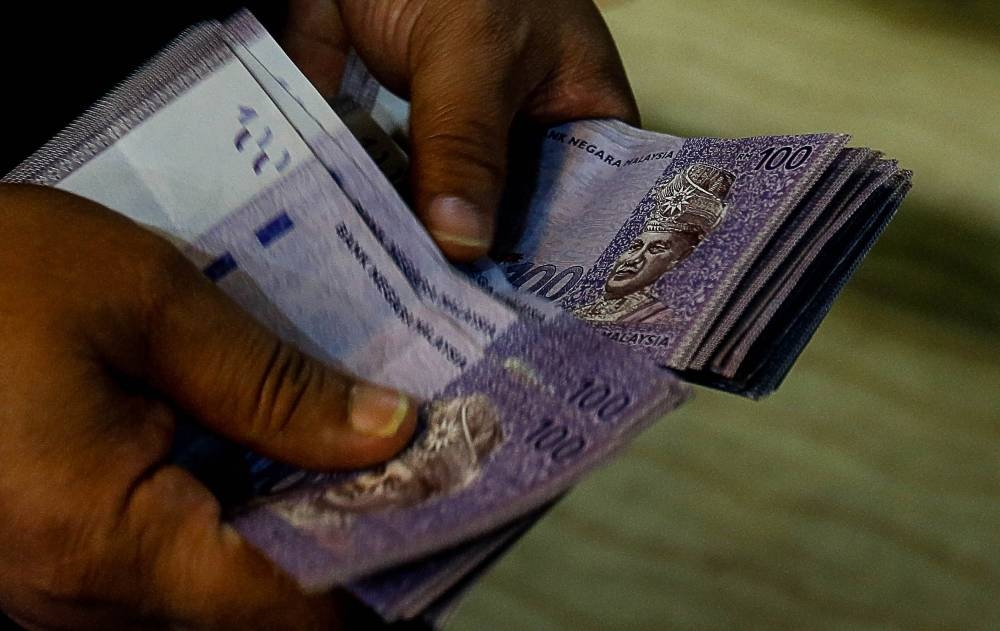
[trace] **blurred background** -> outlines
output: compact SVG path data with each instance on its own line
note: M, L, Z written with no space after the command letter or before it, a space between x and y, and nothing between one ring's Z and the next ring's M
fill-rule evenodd
M740 136L828 131L850 131L856 144L880 148L915 171L914 189L777 394L759 404L699 388L695 400L645 433L622 458L590 478L564 500L476 585L445 628L454 631L479 629L910 628L1000 628L1000 56L1000 10L994 2L869 1L607 0L600 4L622 52L648 128L680 135Z

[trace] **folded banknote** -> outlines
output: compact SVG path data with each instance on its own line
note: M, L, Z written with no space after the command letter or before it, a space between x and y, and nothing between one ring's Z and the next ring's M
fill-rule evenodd
M243 11L226 22L197 24L3 180L55 186L96 200L169 238L225 292L282 337L345 372L409 392L423 401L420 429L409 449L388 464L361 472L304 472L247 452L193 427L182 427L174 453L224 500L231 520L246 537L311 590L344 585L388 620L441 615L474 577L591 469L606 461L638 432L684 400L688 389L674 376L758 398L776 389L836 295L889 220L909 188L910 174L872 150L847 148L844 134L719 139L684 139L631 128L617 121L582 121L521 133L511 149L511 173L497 245L491 257L461 271L448 263L399 195L406 185L406 154L391 138L405 129L405 105L380 87L353 56L335 112L251 14Z

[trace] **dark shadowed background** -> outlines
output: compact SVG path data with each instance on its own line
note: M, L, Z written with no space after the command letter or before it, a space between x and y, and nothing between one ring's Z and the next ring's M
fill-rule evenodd
M621 459L586 481L521 541L471 593L446 628L456 631L477 629L910 628L999 628L1000 617L1000 11L992 1L924 2L913 0L862 2L618 0L602 3L622 52L648 128L684 135L736 136L823 131L850 131L858 144L882 149L915 171L913 191L778 393L760 404L700 389L694 401L644 434Z

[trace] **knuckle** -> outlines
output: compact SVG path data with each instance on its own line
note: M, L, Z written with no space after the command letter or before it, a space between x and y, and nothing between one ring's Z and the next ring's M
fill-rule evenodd
M465 46L472 44L489 48L494 56L508 56L512 58L527 45L532 28L532 19L514 3L491 0L463 0L462 2L438 3L436 11L424 11L427 18L428 33L432 35L436 33L439 37L425 37L426 41L444 38L453 42L460 42Z
M514 14L505 3L499 3L492 0L465 0L462 13L465 24L470 28L472 33L482 37L499 38L506 34L510 26L510 20Z
M543 86L533 96L533 115L542 120L563 120L567 118L616 118L633 125L639 124L639 111L631 90L623 76L612 70L593 69L588 67L573 70Z
M256 387L255 406L251 413L249 431L252 438L259 441L267 441L283 435L301 415L302 406L309 392L321 389L325 373L313 360L283 341L276 341L261 373Z
M446 113L437 120L436 130L423 139L424 160L417 160L425 163L419 166L433 171L435 167L445 170L452 177L471 173L480 179L484 177L493 182L502 182L505 176L505 156L503 150L505 138L492 126L483 121L473 120L457 120ZM447 156L449 160L440 160L435 156Z
M590 107L593 112L592 117L618 119L630 124L638 124L638 108L628 89L618 89L620 85L608 81L606 89L599 89L590 95L591 102Z
M461 12L465 20L468 20L482 31L497 34L508 34L514 26L520 23L525 14L520 4L515 2L491 0L464 0Z
M591 81L593 85L592 93L603 100L610 106L617 107L624 110L635 108L635 103L631 88L622 66L616 62L605 62L597 65L591 71Z

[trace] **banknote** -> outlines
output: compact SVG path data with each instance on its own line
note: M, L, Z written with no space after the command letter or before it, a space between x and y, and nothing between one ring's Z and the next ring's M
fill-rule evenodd
M399 194L407 162L407 157L372 117L381 107L382 97L371 104L375 111L363 109L350 100L335 113L284 53L278 44L248 12L243 11L223 25L235 37L237 53L351 199L359 214L410 281L414 290L459 321L490 336L504 316L469 313L458 305L475 302L475 296L485 289L522 316L541 321L556 316L561 310L543 299L519 292L505 281L471 284L469 279L451 267ZM441 268L435 282L442 293L428 284L419 271L424 268ZM372 178L369 174L382 171L386 178ZM503 278L497 267L491 265L498 278ZM462 297L470 291L469 301ZM386 187L386 179L394 185Z
M876 157L864 161L845 151L846 135L820 134L724 139L706 138L674 139L639 133L613 121L582 121L546 130L534 138L534 161L522 158L538 175L526 190L516 192L505 212L520 218L509 223L495 254L513 285L553 300L618 342L642 349L663 364L681 371L689 379L758 398L776 389L816 326L782 326L787 318L829 305L805 301L804 290L823 291L829 283L840 289L843 278L825 274L848 251L859 261L866 251L850 245L882 229L902 197L897 195L879 221L868 225L861 220L878 213L886 180L905 189L910 176L893 162Z
M305 119L292 122L254 73L252 65L218 24L205 24L192 29L4 180L55 186L101 202L173 240L218 286L280 335L348 373L404 390L423 400L420 433L407 451L386 465L368 471L282 476L269 490L232 513L232 522L245 536L311 590L340 584L456 545L522 517L560 496L588 470L604 462L641 429L680 403L688 391L676 378L589 330L567 315L527 319L449 268L424 231L415 236L378 230L381 225L357 177L373 177L358 170L333 171L315 151L328 133L304 138Z
M379 169L345 125L325 102L298 96L314 90L304 77L297 73L292 63L282 52L275 41L263 31L253 32L245 19L239 22L238 41L233 43L234 51L270 96L351 201L356 213L387 252L419 297L447 314L481 343L488 343L518 316L508 308L492 301L477 305L481 291L450 266L432 240L394 189L378 177L375 183L368 173L377 173ZM424 275L427 269L437 270L432 284ZM235 30L235 26L227 24L227 31ZM307 102L312 108L312 114L306 107Z
M882 207L888 199L890 212L897 205L896 194L909 186L906 172L900 171L894 162L880 159L874 154L862 151L872 163L870 167L858 170L835 198L819 212L812 213L809 203L804 208L803 218L815 215L817 221L811 225L796 228L807 228L801 236L791 233L787 243L781 243L779 247L789 247L790 251L783 257L771 259L766 263L773 268L766 271L769 282L759 283L760 274L754 276L760 285L740 294L747 302L739 307L739 318L731 318L733 326L722 334L715 334L703 347L695 367L703 367L708 363L717 373L731 378L746 359L753 344L769 326L780 326L780 307L791 299L796 289L818 291L826 285L826 281L818 282L815 269L831 265L821 257L850 253L852 244L863 241L873 227L883 227L889 218L881 219ZM804 299L795 297L790 304L801 305ZM840 242L835 241L840 234Z
M684 365L689 379L755 397L774 390L823 316L840 287L890 218L909 185L909 174L869 149L842 149L846 136L827 135L833 149L802 178L809 184L786 194L777 186L768 191L785 195L770 207L771 216L757 220L761 238L742 242L743 262L724 271L729 274L728 285L701 284L721 294L715 312L707 309L695 315L707 326L695 353ZM535 175L552 165L559 183L549 186L565 197L577 185L580 199L595 198L588 186L599 192L603 184L573 182L583 169L567 168L564 154L543 161L538 144L553 140L572 146L615 169L653 167L644 175L649 181L664 180L662 163L675 159L670 154L697 143L630 128L608 121L587 121L566 137L566 132L543 130L513 161L532 164L523 177L514 176L505 206L504 224L515 237L501 235L500 258L503 272L490 260L478 263L472 276L494 290L516 286L557 302L574 290L575 276L544 265L530 265L518 254L504 256L511 240L530 241L533 231L542 230L538 250L581 255L581 244L553 244L550 234L560 236L572 232L571 224L558 225L550 217L532 218L530 204L539 196L549 205L553 198ZM398 132L406 124L399 120L386 124L384 110L399 109L386 94L354 58L353 69L363 78L347 82L337 107L373 159L368 169L378 164L397 184L406 161L388 132L379 134L380 126ZM694 215L718 200L687 199L675 173L672 188ZM668 211L662 226L647 218L641 232L674 234L679 227ZM788 144L804 137L727 140L749 152L752 141ZM624 224L590 209L584 219L598 222L597 231ZM588 125L619 140L614 144L590 140L578 129ZM717 139L703 139L692 160L697 163L724 141ZM611 338L624 340L621 321L612 326L590 315L584 319L602 323ZM804 168L802 154L785 157L792 172ZM669 333L670 318L654 323L654 335ZM778 157L771 163L764 161L759 169L777 171ZM378 122L363 115L381 109L384 114ZM618 150L623 159L604 149L610 146L627 147ZM352 138L341 129L329 130L330 135ZM694 218L694 230L699 233L707 226ZM688 173L684 175L689 188L698 184ZM415 581L422 573L415 571L402 574ZM646 185L639 181L634 194L639 195ZM663 310L663 305L649 305L649 311ZM591 239L601 252L601 237ZM323 105L314 102L318 119ZM418 589L408 595L417 599Z
M406 156L373 119L365 114L372 110L359 107L355 101L340 104L339 114L347 119L347 127L329 108L276 42L248 12L241 12L223 24L233 38L240 57L348 193L357 199L356 208L418 290L428 288L419 271L423 267L441 265L440 252L428 239L421 240L417 260L407 259L394 241L403 239L413 246L414 239L422 239L425 234L398 195L367 175L381 170L397 190L404 184ZM468 576L482 571L483 564L509 545L527 529L522 519L511 525L428 559L410 563L348 585L348 589L388 620L414 617L448 593L452 601L458 595L453 585L468 581ZM255 477L260 491L295 475L282 465L257 459L252 466L259 471ZM513 302L520 312L543 319L557 313L531 297L512 293ZM455 299L433 295L427 297L452 313ZM452 284L452 297L473 289L459 277Z
M909 175L868 149L843 149L835 152L827 165L818 165L811 184L797 201L790 194L766 225L751 262L736 270L715 322L703 314L701 319L711 324L686 367L689 378L754 397L774 390L821 319L851 267L831 265L830 249L856 263L895 210L908 185ZM374 81L357 58L352 57L341 98L335 105L350 129L321 124L341 153L326 157L330 164L354 163L364 172L379 167L397 189L404 187L405 156L394 141L405 128L405 106ZM394 580L375 577L365 583L364 600L378 604L384 616L411 615L432 603L427 595L438 593L419 585L440 587L465 575L478 562L477 554L509 541L513 527L477 540L476 545L425 565L416 563L390 573ZM515 284L559 302L559 277L542 266L528 266L507 256L505 274L489 261L479 262L472 276L501 295ZM631 167L670 159L668 147L684 140L611 124L632 148ZM524 227L510 221L511 216L524 216L525 200L541 193L530 189L508 197L504 226ZM380 181L361 178L372 207L391 208ZM600 144L579 139L576 144L585 152L614 166L619 160L604 153ZM309 115L322 122L328 114L317 99L296 99ZM511 182L537 184L537 147L526 152L536 157L525 177L513 177ZM277 81L290 92L308 91L308 83L301 78ZM862 247L848 247L843 243L831 243L837 234ZM791 170L800 169L799 158L787 157ZM267 63L268 70L280 75L288 70ZM370 153L370 163L358 157L359 148ZM397 213L389 213L388 225L394 225ZM553 130L543 130L541 137L549 140ZM654 180L660 172L653 168L647 176ZM830 272L824 277L816 271L817 266ZM524 163L524 155L515 153L515 160ZM262 48L265 36L254 43ZM265 45L277 49L272 39Z
M695 382L757 398L775 391L814 331L835 296L895 212L909 188L911 174L877 152L844 147L849 138L843 134L817 134L730 139L678 137L635 129L617 121L587 120L550 128L521 130L511 148L510 175L492 261L482 261L468 271L479 283L502 293L510 285L559 305L621 344L639 349ZM385 119L392 99L356 61L342 98ZM366 137L376 136L370 121L357 126ZM385 138L370 144L381 153L392 143ZM400 130L402 122L382 123Z
M635 129L615 121L580 121L552 128L520 130L511 149L511 175L493 255L460 272L448 264L399 194L406 189L405 103L380 86L353 55L335 112L254 18L245 11L224 22L196 26L4 179L56 186L99 201L173 240L220 287L279 335L346 372L404 390L423 400L421 430L407 453L370 471L329 474L301 471L250 453L192 427L183 428L175 457L203 477L231 509L230 518L251 540L310 589L344 584L388 620L445 611L471 579L526 530L542 510L639 431L681 401L688 391L668 372L655 369L641 354L699 383L757 398L776 389L838 293L894 213L910 187L910 173L872 150L845 148L846 135L826 134L729 139L683 138Z
M852 199L859 193L865 176L878 160L877 154L867 149L846 149L836 157L827 174L814 188L789 220L787 227L773 245L773 250L781 254L762 260L760 269L743 281L733 294L726 314L717 321L709 338L702 344L691 365L696 368L703 367L712 353L725 341L730 343L740 334L734 334L733 329L741 319L758 321L770 319L768 310L773 310L781 301L776 297L761 295L759 278L764 277L778 278L780 266L804 261L804 257L792 255L791 250L807 241L806 234L816 227L827 208L839 206Z

